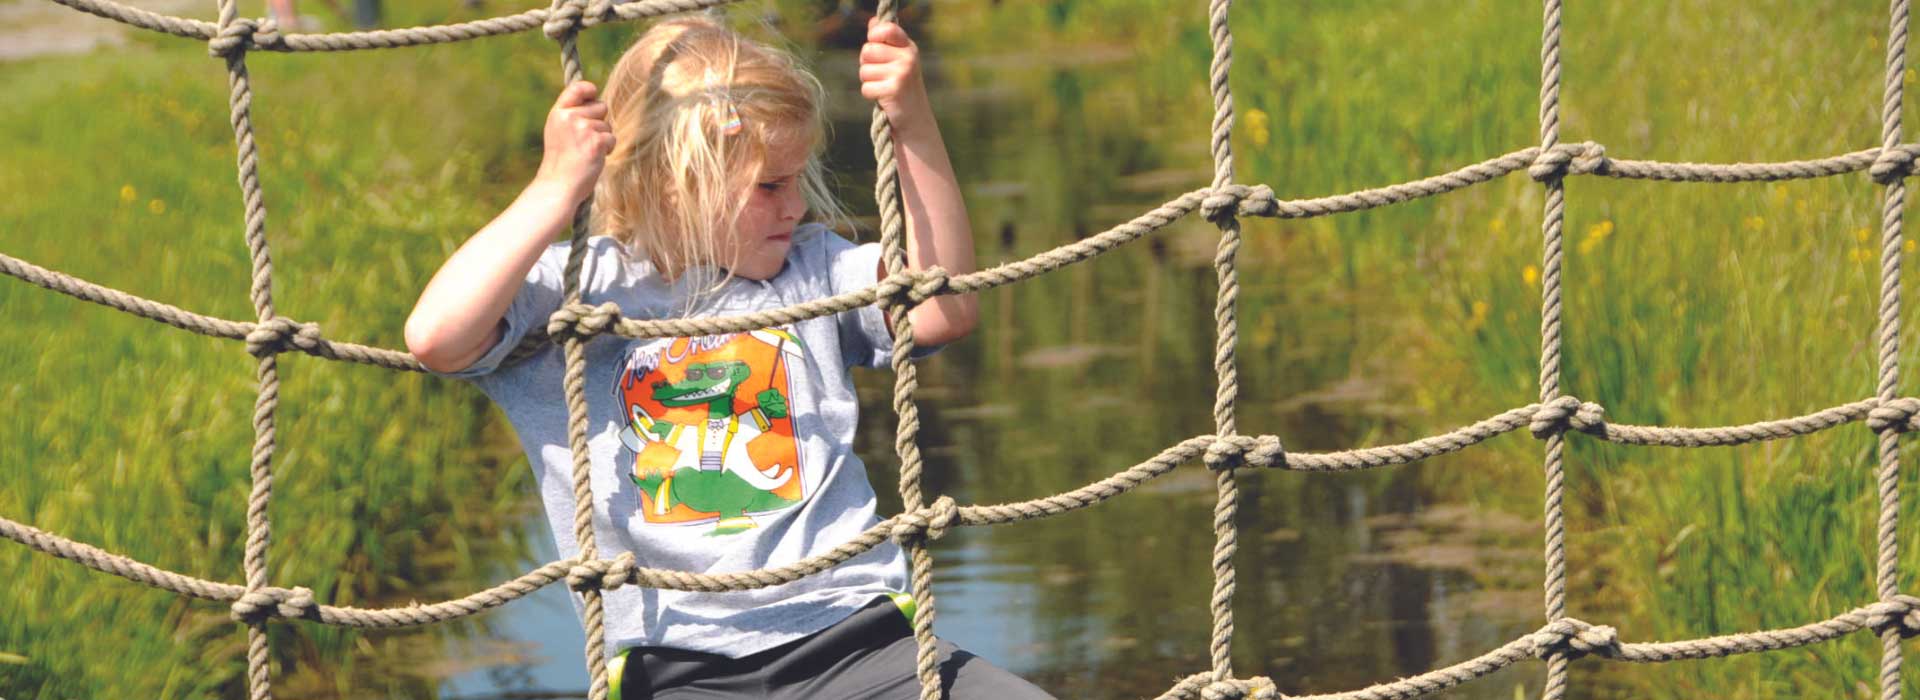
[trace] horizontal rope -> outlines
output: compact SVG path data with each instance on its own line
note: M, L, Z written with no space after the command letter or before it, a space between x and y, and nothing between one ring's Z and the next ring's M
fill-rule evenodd
M204 335L275 347L281 350L292 349L324 358L373 365L397 370L422 372L426 369L405 352L346 342L324 340L318 336L316 328L296 344L290 338L313 326L288 320L266 329L264 336L256 334L262 324L216 318L130 294L57 271L44 268L4 254L0 254L0 272L38 286L86 301Z
M1210 674L1195 674L1182 679L1171 689L1158 697L1162 700L1203 699L1211 686L1215 697L1284 697L1293 700L1391 700L1417 697L1445 690L1494 673L1521 661L1563 654L1573 658L1588 656L1626 662L1654 663L1759 653L1826 642L1860 631L1894 629L1906 637L1920 631L1920 598L1899 595L1894 600L1872 603L1821 621L1795 627L1671 642L1619 643L1615 629L1570 618L1559 619L1483 654L1427 673L1349 691L1288 697L1271 691L1271 681L1261 677L1215 687Z
M586 563L587 573L574 571L583 564L569 560L553 561L513 580L456 600L397 609L368 609L313 606L320 622L369 628L416 625L458 618L492 608L567 577L623 572L604 586L635 585L662 589L711 592L752 589L787 583L838 565L890 538L924 528L935 539L946 527L933 528L936 521L967 526L994 525L1060 515L1116 497L1183 464L1218 454L1223 444L1246 465L1301 471L1344 471L1410 463L1456 450L1561 414L1532 403L1451 432L1406 443L1331 453L1261 453L1258 444L1279 444L1276 436L1235 436L1227 441L1208 434L1189 438L1132 467L1068 492L1009 504L960 506L945 514L946 502L884 520L826 553L779 567L724 574L706 574L620 565L615 559ZM1724 445L1802 435L1867 417L1878 401L1869 399L1793 418L1730 427L1676 428L1601 424L1595 437L1634 444L1693 446ZM0 535L34 549L138 582L204 599L229 602L239 600L246 589L165 570L0 517ZM1895 401L1908 412L1889 416L1889 428L1901 414L1910 422L1915 399Z
M248 27L247 34L236 43L248 49L282 52L327 52L393 48L454 42L516 33L546 26L550 16L549 8L538 8L515 14L457 23L397 29L330 33L279 33L271 29L274 23L264 19L246 19L239 22ZM108 0L49 0L60 5L139 28L191 39L212 41L219 36L219 26L213 22L152 12ZM738 0L638 0L612 6L613 15L581 20L583 26L599 22L632 20L698 10L730 3Z
M625 338L646 338L750 331L824 316L878 303L900 293L915 304L932 295L972 293L1028 279L1104 254L1181 218L1220 194L1211 188L1192 191L1102 233L1019 260L932 284L926 272L904 272L862 289L758 313L693 319L649 320L622 319L606 331ZM1527 148L1427 179L1314 199L1275 200L1266 186L1228 186L1229 200L1238 202L1238 215L1307 218L1381 207L1456 190L1529 168L1537 160L1538 148ZM1711 164L1610 160L1584 174L1663 180L1738 182L1829 176L1868 169L1876 160L1881 149L1867 149L1825 159L1766 163ZM244 340L256 324L206 316L110 288L0 253L0 272L55 291L205 335ZM312 355L408 371L426 370L405 351L322 339L317 346L294 348ZM512 353L513 360L527 357L554 342L536 328ZM1569 154L1585 153L1592 144L1569 144L1555 149ZM1920 153L1920 145L1901 145L1902 154ZM562 309L557 316L584 314L582 309ZM1635 436L1623 434L1622 442L1634 442Z

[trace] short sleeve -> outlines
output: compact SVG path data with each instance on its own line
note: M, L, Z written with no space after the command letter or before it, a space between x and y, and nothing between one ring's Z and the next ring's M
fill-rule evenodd
M489 349L469 367L455 372L447 373L433 372L440 376L467 379L476 379L493 373L513 350L532 330L544 327L550 317L561 305L563 298L562 262L566 252L565 245L555 245L545 251L530 270L503 317L504 331L500 341Z
M836 315L845 365L878 368L889 367L894 339L879 304L874 304ZM822 235L826 242L827 256L831 270L831 293L836 295L869 287L877 283L882 249L879 243L856 244L831 231L824 231ZM912 355L915 359L929 356L940 349L936 346L918 346Z

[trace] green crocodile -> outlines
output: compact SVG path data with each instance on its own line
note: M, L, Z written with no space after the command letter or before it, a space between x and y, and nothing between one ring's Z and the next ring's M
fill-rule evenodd
M637 454L644 446L643 441L664 443L678 449L678 457L670 468L634 471L631 481L652 496L654 509L663 514L678 503L703 512L717 513L721 519L709 535L733 534L757 527L747 513L773 510L796 502L775 493L798 473L777 463L765 471L756 467L747 453L746 444L770 427L770 419L786 418L789 409L783 394L771 387L756 394L757 407L734 414L735 394L751 375L751 368L743 361L731 360L688 364L682 381L653 383L652 398L667 407L707 406L707 418L699 424L685 425L655 419L637 404L630 404L629 426L620 437Z

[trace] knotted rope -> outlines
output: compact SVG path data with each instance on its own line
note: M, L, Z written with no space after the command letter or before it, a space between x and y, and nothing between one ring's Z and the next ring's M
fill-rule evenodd
M318 608L311 590L303 587L288 588L264 588L247 591L231 605L231 616L235 621L248 624L259 623L275 617L292 619L315 617Z

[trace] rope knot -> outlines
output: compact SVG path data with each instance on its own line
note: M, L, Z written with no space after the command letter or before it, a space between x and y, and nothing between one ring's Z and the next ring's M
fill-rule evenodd
M1540 152L1528 170L1529 176L1536 181L1543 182L1562 179L1569 175L1580 175L1606 172L1609 166L1603 145L1593 142L1584 142L1572 144L1561 144Z
M1891 430L1897 432L1920 430L1920 423L1915 420L1920 414L1920 399L1909 397L1900 397L1879 405L1870 410L1867 420L1868 427L1875 433Z
M1878 634L1895 629L1904 639L1920 635L1920 598L1903 594L1884 601L1877 602L1864 607L1867 614L1867 626Z
M1279 438L1273 435L1248 436L1244 435L1215 436L1205 452L1204 460L1209 469L1215 470L1236 468L1242 466L1272 467L1285 465L1286 459L1284 448Z
M948 290L950 283L949 273L943 267L934 266L919 270L905 270L888 276L877 283L875 290L878 296L883 299L895 299L910 306L917 305Z
M544 34L549 38L557 41L582 29L618 19L613 0L558 0L549 9L547 17L542 26Z
M1890 149L1882 149L1869 168L1869 173L1875 182L1884 185L1905 178L1914 172L1915 151L1905 146L1897 146Z
M562 342L571 337L586 340L602 333L608 328L619 323L622 317L618 304L614 302L605 302L597 306L582 304L563 305L550 316L547 331L550 338L557 342Z
M244 623L258 623L275 617L291 619L312 617L317 610L312 590L302 587L288 588L263 588L248 591L232 604L230 615L234 621Z
M903 513L896 517L891 534L896 541L906 545L910 540L929 541L941 539L958 520L958 508L952 498L943 495L927 506L915 511Z
M1237 216L1275 216L1278 212L1278 201L1270 187L1264 184L1251 186L1238 184L1214 188L1202 201L1200 209L1205 219L1217 223L1225 219Z
M1544 439L1551 435L1562 433L1569 429L1596 435L1605 434L1604 409L1599 404L1584 402L1572 396L1562 396L1537 407L1530 421L1529 429L1536 438Z
M570 589L577 591L598 590L611 591L631 581L635 571L635 555L631 552L622 552L610 560L606 559L580 560L568 569L567 582Z
M1557 654L1570 660L1589 655L1612 657L1619 653L1618 633L1612 626L1598 626L1573 618L1563 618L1549 623L1529 638L1533 655L1544 660Z
M311 351L321 348L324 343L318 325L313 323L300 323L285 317L275 317L255 324L245 337L248 352L258 358L285 352L290 347Z
M1255 677L1247 679L1230 679L1211 682L1200 690L1201 700L1276 700L1280 697L1277 688L1268 677Z
M232 57L253 49L280 49L285 47L283 36L278 32L277 23L271 19L238 18L228 24L220 26L215 36L209 40L209 55L218 58Z

